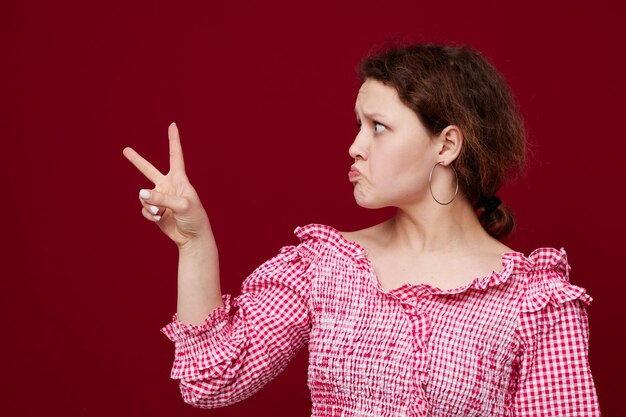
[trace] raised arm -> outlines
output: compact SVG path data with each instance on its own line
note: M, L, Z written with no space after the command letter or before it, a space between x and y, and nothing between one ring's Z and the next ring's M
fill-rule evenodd
M179 247L178 294L177 312L161 331L175 343L175 355L171 377L178 380L183 400L197 407L210 408L225 406L244 399L257 391L282 371L293 357L308 341L310 329L308 302L310 285L322 243L310 239L297 246L283 247L277 255L260 266L244 281L240 295L231 301L231 295L221 295L219 282L218 253L207 215L195 191L185 173L182 150L176 124L169 126L170 170L165 176L131 148L125 148L123 154L156 186L149 190L141 190L140 195L143 216L157 225Z
M152 189L142 189L139 194L139 199L142 206L142 214L146 219L155 223L177 246L179 250L177 316L180 321L189 324L200 324L210 312L224 305L220 288L218 252L208 217L195 190L188 180L185 170L183 154L177 125L173 122L168 129L170 164L169 172L165 176L150 163L130 147L124 149L123 154L143 175L155 185Z

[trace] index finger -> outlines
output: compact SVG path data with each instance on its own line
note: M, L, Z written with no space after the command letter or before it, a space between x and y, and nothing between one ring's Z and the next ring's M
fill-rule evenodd
M184 173L185 171L183 154L179 134L177 127L175 123L171 123L168 129L169 144L170 164L170 170L175 172Z
M163 178L163 174L150 163L142 157L135 151L131 147L126 147L123 151L124 156L141 172L152 182L156 185L157 181Z

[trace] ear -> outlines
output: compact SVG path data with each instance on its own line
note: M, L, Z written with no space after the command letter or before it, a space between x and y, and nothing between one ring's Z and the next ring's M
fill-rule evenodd
M464 136L460 128L455 125L450 125L444 128L438 137L439 147L438 157L439 161L447 165L453 162L459 155L462 147L463 146Z

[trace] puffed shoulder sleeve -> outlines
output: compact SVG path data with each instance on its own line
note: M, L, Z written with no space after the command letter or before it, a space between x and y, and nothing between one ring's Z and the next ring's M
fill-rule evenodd
M565 251L547 248L533 252L529 258L531 262L523 295L520 302L520 310L519 331L523 346L517 390L514 403L516 416L583 416L587 417L600 416L597 395L588 360L588 343L589 333L587 309L592 299L583 288L570 284L569 279L570 268Z
M282 371L299 350L308 343L310 328L308 302L311 283L315 276L316 265L320 254L320 245L315 239L301 242L298 246L284 246L278 254L261 265L244 280L240 294L232 300L230 294L223 295L224 305L212 311L200 325L183 324L174 314L171 322L161 330L175 345L175 356L170 378L179 380L181 393L185 402L201 408L212 408L224 406L240 401L253 394Z

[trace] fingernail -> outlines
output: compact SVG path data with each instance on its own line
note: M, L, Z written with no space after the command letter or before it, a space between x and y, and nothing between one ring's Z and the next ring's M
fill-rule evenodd
M151 195L150 191L145 189L141 189L139 194L141 198L145 200L145 199L149 199Z
M160 215L157 215L153 216L155 220L155 221L159 221L161 218L161 216Z
M156 215L158 212L159 208L155 206L150 205L149 207L151 212Z
M171 125L176 126L176 123L174 122L171 123L173 124Z

